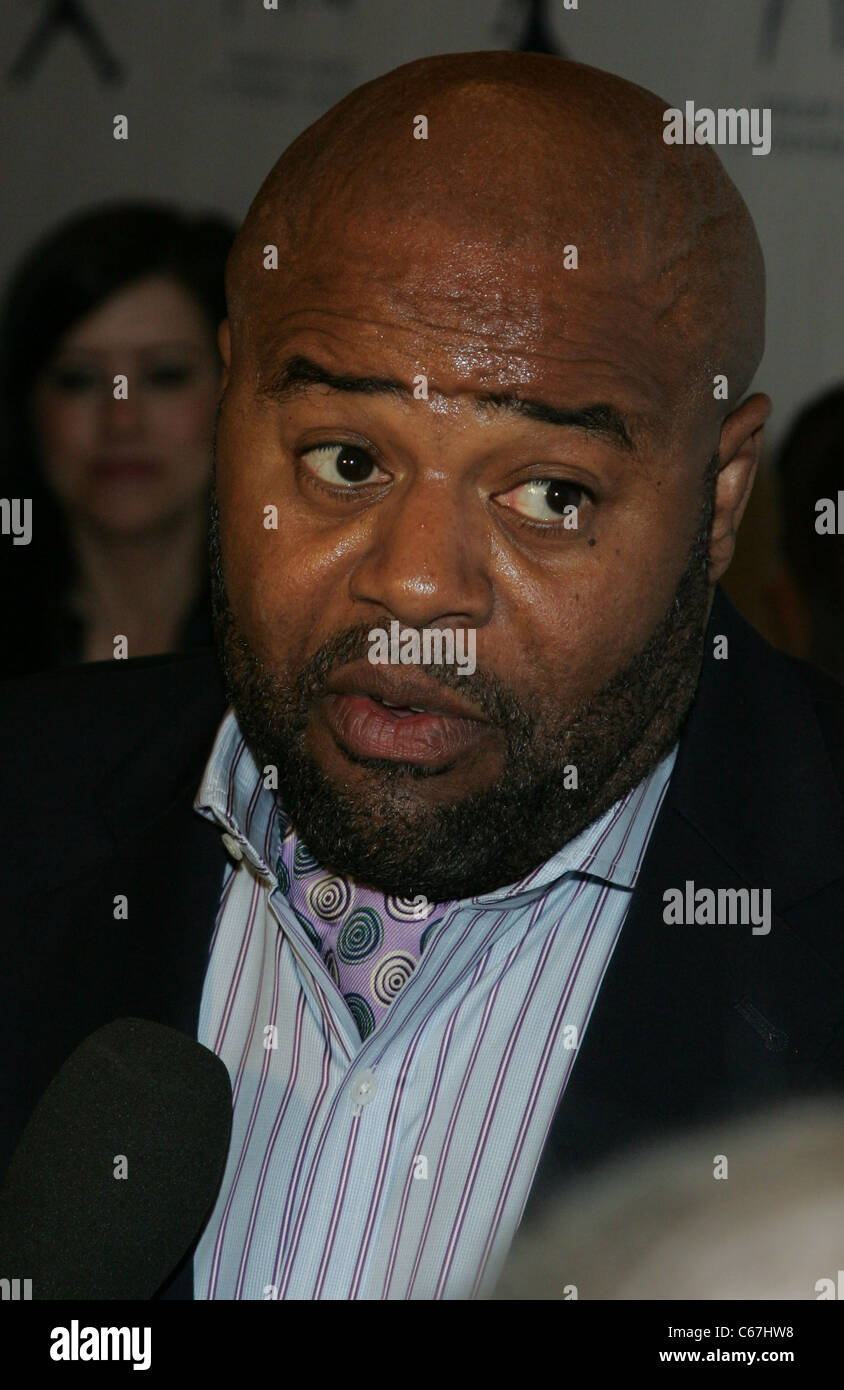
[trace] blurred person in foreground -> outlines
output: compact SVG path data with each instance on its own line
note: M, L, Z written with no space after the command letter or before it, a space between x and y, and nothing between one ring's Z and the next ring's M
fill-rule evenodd
M119 203L74 215L42 239L22 261L9 286L0 325L0 475L5 496L32 500L30 543L2 547L0 675L5 677L115 656L115 637L123 635L130 658L212 643L207 545L212 435L222 373L215 333L225 313L223 272L234 229L219 217L185 214L165 204Z
M521 1228L494 1294L495 1300L828 1300L838 1297L839 1272L844 1264L844 1103L838 1096L775 1108L749 1120L707 1127L668 1142L624 1153L580 1181L534 1225Z
M86 1033L123 1013L170 1023L219 1053L234 1082L233 1135L217 1204L161 1296L206 1299L462 1299L490 1291L520 1221L613 1149L672 1128L844 1083L844 696L832 680L773 651L736 613L719 589L756 471L770 398L751 389L764 341L764 265L749 212L712 148L666 144L664 100L611 74L545 55L490 52L423 58L355 90L288 147L257 194L229 256L211 538L215 632L226 684L221 689L210 654L106 664L50 682L7 682L0 705L6 730L0 806L26 788L3 828L4 993L0 999L0 1055L10 1082L0 1124L0 1165L52 1073ZM373 661L374 643L398 630L406 660ZM113 922L116 895L128 899L129 932ZM455 652L477 643L471 672L448 660Z

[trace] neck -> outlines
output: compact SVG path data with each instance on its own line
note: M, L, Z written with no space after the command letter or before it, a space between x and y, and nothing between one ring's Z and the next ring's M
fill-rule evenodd
M83 660L104 660L114 656L113 638L120 633L127 638L129 657L158 654L173 648L180 628L199 594L204 567L207 531L207 518L204 506L187 510L159 526L128 536L106 531L82 519L70 519L70 539L77 566L78 581L72 597L73 607L82 619L84 628Z

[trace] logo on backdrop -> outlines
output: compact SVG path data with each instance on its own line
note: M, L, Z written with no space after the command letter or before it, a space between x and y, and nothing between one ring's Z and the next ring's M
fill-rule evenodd
M114 83L122 81L125 75L124 70L109 47L95 22L84 9L82 0L46 0L36 26L31 32L18 56L8 70L9 78L18 81L30 81L58 36L68 30L87 52L94 70L103 82Z
M807 13L808 7L791 0L762 0L756 46L756 69L771 76L770 89L756 91L753 98L762 107L770 110L775 152L784 155L817 155L844 159L844 102L840 98L840 78L835 69L844 51L844 0L829 0ZM792 50L795 36L802 38L801 58L796 61Z
M785 20L791 10L797 12L793 0L766 0L763 11L757 48L758 57L763 63L771 64L777 56ZM833 50L844 50L844 0L828 0L830 40Z
M205 83L212 92L287 105L297 113L302 126L309 123L365 78L356 56L362 24L366 25L366 2L359 0L219 0L225 35L215 56L215 66ZM375 31L371 41L377 45L380 36Z
M494 33L506 37L509 46L513 51L542 53L566 57L569 55L553 34L553 27L547 13L547 0L505 0L504 13L500 14L494 27Z

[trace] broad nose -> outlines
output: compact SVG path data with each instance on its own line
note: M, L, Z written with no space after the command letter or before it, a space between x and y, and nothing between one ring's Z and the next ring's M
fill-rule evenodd
M374 508L367 546L351 577L351 596L359 602L377 606L406 626L421 627L439 625L481 627L491 619L493 591L489 569L489 544L483 509L445 479L426 482L417 481L400 497L394 497Z

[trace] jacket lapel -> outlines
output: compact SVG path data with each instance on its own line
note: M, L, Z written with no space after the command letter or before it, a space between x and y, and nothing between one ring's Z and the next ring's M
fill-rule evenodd
M808 1089L841 1012L841 984L788 919L796 902L844 873L844 849L831 828L840 823L840 799L807 694L790 667L745 625L719 591L713 606L698 694L684 734L670 787L648 848L626 921L609 965L568 1086L556 1112L525 1211L529 1223L561 1185L620 1148L669 1134L674 1129L784 1098L792 1091ZM770 933L754 935L750 925L665 924L663 894L668 887L683 889L687 881L699 888L771 888L773 914ZM726 663L712 659L714 634L727 635L730 653ZM793 855L781 853L786 826L790 831Z

